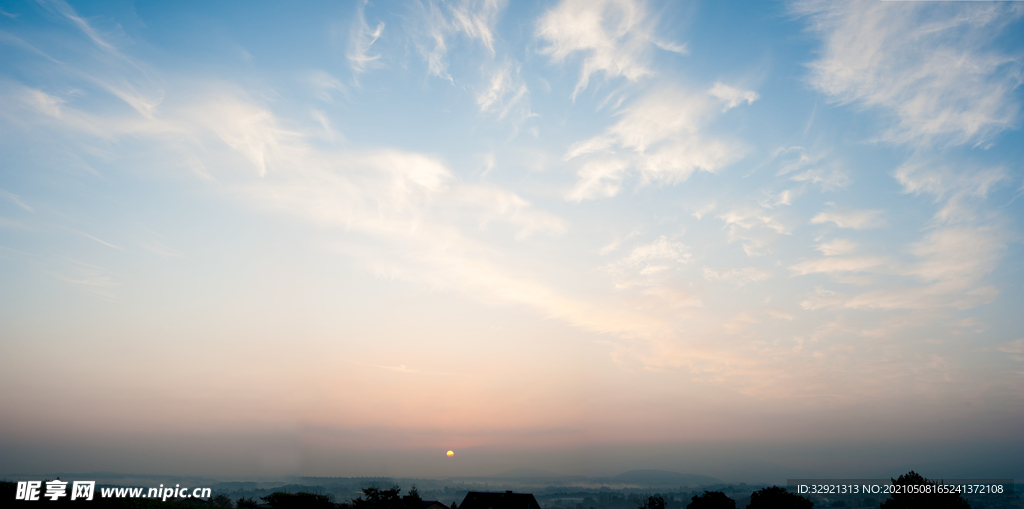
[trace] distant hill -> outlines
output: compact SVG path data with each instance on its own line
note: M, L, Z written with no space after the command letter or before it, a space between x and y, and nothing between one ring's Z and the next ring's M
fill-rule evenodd
M611 479L619 483L628 484L633 484L641 486L696 486L723 483L723 481L715 477L692 474L686 474L669 471L659 470L633 470L612 477Z
M534 479L551 478L566 477L563 475L541 469L531 468L517 468L497 474L491 477L510 479L518 479L529 478Z

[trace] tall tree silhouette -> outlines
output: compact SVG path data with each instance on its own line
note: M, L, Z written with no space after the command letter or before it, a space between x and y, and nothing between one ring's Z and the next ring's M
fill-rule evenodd
M400 497L401 487L396 485L386 489L382 489L377 487L367 487L362 489L364 495L352 501L351 506L352 509L422 509L422 499L415 485L409 490L408 494Z
M751 494L751 501L746 509L812 509L814 505L813 502L806 498L790 492L783 488L776 486L772 486L756 491Z
M401 488L397 485L390 488L384 489L376 487L367 487L362 489L363 496L352 501L352 507L355 509L403 509L403 502L400 496Z
M275 492L260 498L274 509L309 509L314 508L333 509L334 505L329 496L318 494L302 492L298 493Z
M970 509L970 504L957 493L936 493L933 489L931 493L907 493L909 486L937 486L942 483L925 478L911 469L911 471L892 480L894 486L899 486L901 493L895 493L880 505L880 509L916 509L921 508L950 509Z
M646 497L647 498L641 500L638 504L638 509L666 509L666 503L664 499L659 493L655 495Z
M706 491L701 495L692 497L690 504L687 505L687 509L736 509L735 501L727 496L722 491Z

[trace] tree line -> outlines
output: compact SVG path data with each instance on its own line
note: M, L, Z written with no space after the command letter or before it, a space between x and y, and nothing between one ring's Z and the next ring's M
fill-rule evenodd
M904 492L893 494L879 505L879 509L971 509L970 504L958 493L940 493L936 491L928 493L912 493ZM753 492L746 509L813 509L814 503L809 499L777 486L772 486ZM736 502L721 491L705 491L702 495L693 496L686 509L736 509ZM908 473L891 480L894 485L906 486L913 485L925 485L938 486L938 482L927 479L912 470ZM638 509L666 509L666 502L660 495L649 496L638 504Z

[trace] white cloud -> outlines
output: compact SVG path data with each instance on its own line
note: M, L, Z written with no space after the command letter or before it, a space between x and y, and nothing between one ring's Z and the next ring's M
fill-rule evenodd
M936 202L946 198L944 206L935 215L937 221L948 224L970 222L976 220L977 210L991 189L1010 180L1007 172L1002 168L974 168L955 170L946 164L915 157L902 165L894 172L894 176L902 186L905 193L919 194L923 193L935 195Z
M748 267L718 272L710 268L705 267L703 270L704 277L709 281L721 281L734 284L741 286L751 282L763 281L771 277L772 272L754 267Z
M334 101L332 93L335 91L346 93L347 89L339 80L326 71L320 70L314 70L308 75L308 80L314 91L315 96L325 102L333 104Z
M815 216L810 221L811 224L821 224L830 222L841 228L858 229L856 230L877 228L886 225L885 220L881 216L882 210L852 210L841 212L822 212Z
M488 51L492 57L496 55L493 31L500 13L505 8L505 2L498 0L463 0L459 2L447 3L442 7L431 1L420 15L425 24L425 37L427 42L418 42L417 46L427 62L429 73L448 80L454 84L454 80L448 72L448 38L453 35L465 35L474 40L478 40Z
M165 154L164 160L191 159L215 172L208 184L257 210L287 215L323 227L344 229L349 235L340 250L368 268L441 288L453 288L515 305L525 305L584 330L632 337L668 334L670 330L656 318L568 297L546 283L523 276L507 256L465 236L459 221L465 219L480 229L499 223L511 225L516 239L524 240L538 234L557 235L567 230L567 221L539 209L517 194L497 186L461 183L441 159L418 153L387 149L356 151L316 148L303 133L281 129L282 120L269 109L233 87L210 85L201 96L189 96L187 104L170 103L150 119L132 120L91 116L69 105L60 115L79 120L51 125L54 129L93 136L132 137L140 143L154 142L152 154ZM98 269L80 276L67 269L57 277L85 288L106 298L114 298L110 288L117 285L110 274ZM142 247L166 257L181 254L156 243L144 243ZM656 249L646 256L653 258L660 254Z
M687 292L674 288L662 286L654 286L645 288L641 291L641 295L652 298L663 308L676 312L681 308L699 308L703 306L701 300L695 296Z
M820 152L811 152L800 146L779 147L773 154L773 159L780 159L780 167L775 176L790 175L789 179L793 181L810 183L818 186L824 191L831 191L847 186L850 180L846 173L837 167L836 163L828 159L828 154Z
M778 194L774 203L775 206L782 205L792 205L792 199L800 194L797 190L784 190Z
M1 196L24 210L29 212L33 212L33 208L23 202L20 197L0 187L0 196Z
M728 225L742 228L748 230L760 227L766 228L781 234L790 234L790 228L786 226L781 222L777 220L775 216L769 215L763 210L755 208L748 208L746 209L735 209L718 216L721 219Z
M539 259L560 249L580 247L571 241L517 258L517 247L538 245L569 230L569 222L543 209L543 201L498 185L465 183L466 166L450 166L443 157L389 148L359 150L316 143L317 125L332 133L329 113L299 108L299 118L278 118L272 105L229 87L212 85L203 94L175 94L143 119L90 115L88 101L78 102L59 92L23 88L17 95L2 94L33 108L31 115L15 112L17 120L108 139L125 139L125 153L138 147L151 152L152 161L193 161L214 177L200 185L257 209L317 225L340 239L332 247L373 272L471 294L474 299L528 308L582 330L613 336L616 344L648 368L688 368L693 376L723 381L749 395L810 395L841 358L816 328L817 313L796 314L785 290L774 293L773 307L738 314L738 309L702 308L701 288L719 287L691 277L692 248L661 231L678 231L678 215L720 214L732 242L740 242L749 256L768 254L778 236L790 234L796 222L786 220L792 210L714 205L715 193L697 194L690 202L673 197L676 217L665 219L660 210L651 242L638 244L628 238L606 245L595 276L588 266L554 268L593 280L575 296L545 275L530 274ZM910 261L860 253L861 248L847 239L814 240L825 260L786 261L784 249L758 267L718 266L703 269L703 279L741 286L752 296L754 283L784 272L828 275L841 282L865 273L885 286L844 290L848 295L823 289L806 299L806 309L847 308L887 310L965 308L993 299L997 291L983 280L993 270L1006 243L997 229L953 228L951 221L927 230L922 240L901 251ZM574 200L616 195L631 172L645 181L676 184L698 170L715 171L737 158L734 144L705 135L703 130L725 110L755 101L757 93L719 85L694 93L676 89L659 89L624 108L609 129L574 146L566 157L579 163L579 177L568 197ZM902 168L896 173L908 193L930 193L943 197L984 198L998 179L976 175L966 180ZM527 92L514 61L488 75L488 88L474 89L480 111L501 117L526 103ZM450 17L444 37L463 32L494 54L494 34L483 35L489 18L458 17L458 8L437 4ZM841 188L837 170L818 159L779 173L794 181ZM77 286L112 289L116 284L114 276L99 271L84 275L61 272ZM715 225L703 221L692 238L713 257ZM315 78L323 101L344 88L325 72ZM135 243L164 257L182 257L181 253L155 242ZM788 205L805 185L770 196L772 205ZM823 220L839 225L865 223L834 213ZM584 294L603 285L610 278L621 292ZM789 331L814 330L805 344L788 338ZM857 339L882 332L845 325ZM790 383L771 381L789 375L797 392L773 390ZM518 238L499 247L476 239ZM589 245L583 258L567 257L582 265L594 258ZM852 380L864 374L855 363L847 365ZM755 285L773 293L776 285ZM619 232L637 225L611 227ZM722 338L724 329L737 339ZM808 354L793 354L802 345ZM754 309L769 303L758 299Z
M776 176L782 176L805 167L810 164L814 164L821 159L820 155L812 157L803 146L784 146L775 150L772 156L772 160L779 159L785 160L776 174Z
M520 76L520 66L508 62L491 72L489 82L486 88L477 94L477 103L481 112L495 111L500 119L504 119L513 110L519 110L518 120L521 121L535 115L531 112L528 98L529 90L524 81Z
M54 277L68 283L72 284L85 291L112 301L117 301L118 299L114 292L115 288L121 286L114 275L109 270L99 266L72 259L64 259L58 265L57 272L51 273Z
M627 267L634 267L654 261L661 261L681 263L686 263L690 259L691 255L685 245L681 243L668 240L666 236L661 236L650 244L637 246L625 257L615 265Z
M426 23L426 38L428 42L418 44L419 49L427 63L429 73L438 77L446 79L454 85L454 79L448 74L447 49L445 38L449 29L449 25L443 14L435 4L431 3L423 14L423 18ZM432 48L426 45L431 44Z
M530 203L514 193L489 185L467 185L460 186L453 192L456 200L473 205L480 209L478 223L482 229L490 222L494 220L499 220L507 222L520 228L516 238L524 239L535 233L545 233L551 235L556 235L565 232L567 228L567 222L552 214L534 209Z
M925 310L946 308L967 309L992 301L999 291L983 282L983 278L994 270L1005 245L996 229L983 227L943 227L931 230L921 241L909 245L909 251L916 259L903 262L868 256L853 257L837 256L801 262L789 268L799 274L859 272L867 271L894 275L909 279L890 280L889 284L853 296L824 291L819 292L802 303L806 309L837 307L886 310L911 309Z
M497 21L498 15L504 9L506 1L501 0L463 0L458 4L450 7L452 18L451 24L459 31L474 39L478 39L488 50L493 57L495 54L493 28Z
M591 199L599 197L611 197L616 195L620 188L622 180L629 166L629 162L622 159L609 159L607 160L595 160L584 163L577 172L579 178L576 184L566 195L567 200L579 202L585 199Z
M717 217L726 223L728 230L728 241L733 242L740 241L745 254L750 257L761 256L768 254L770 246L779 235L791 235L791 228L778 219L777 215L770 215L761 207L748 207L746 208L738 208L727 211Z
M939 199L951 194L962 193L982 198L986 197L990 189L1008 178L1006 172L1001 168L986 168L957 172L948 165L918 158L913 158L900 166L893 175L902 186L905 193L919 194L924 193L933 194Z
M579 171L580 180L568 198L578 200L602 196L614 196L619 191L619 184L630 167L636 169L644 182L658 182L672 184L684 181L696 170L713 172L743 157L744 149L736 144L704 136L699 132L720 113L715 107L724 101L708 93L692 93L676 88L664 88L644 96L623 110L620 119L603 134L574 144L564 157L568 160L592 154L604 154L600 162L586 162ZM620 147L632 152L629 162L619 159L613 163L606 157ZM599 191L583 191L594 189L600 181L609 181L608 185L601 186Z
M828 191L846 187L850 181L849 177L843 172L835 169L829 170L819 168L815 168L796 173L790 176L790 180L798 182L808 182L820 186L823 190Z
M922 241L912 246L912 253L920 257L922 261L905 272L927 282L934 282L949 290L965 290L978 283L982 276L994 270L999 254L1006 246L996 231L990 228L978 227L949 227L932 230Z
M782 310L777 308L765 308L765 313L775 318L791 321L795 319L793 315Z
M38 3L46 9L64 16L69 22L83 33L97 46L107 51L116 52L116 48L87 21L78 15L76 11L66 2L62 0L40 0Z
M584 54L580 78L572 94L573 100L579 92L586 88L592 75L602 71L608 78L621 77L634 81L653 73L648 64L648 54L651 46L678 53L685 53L685 47L672 43L662 42L655 35L655 21L650 19L642 2L630 0L564 0L547 12L537 23L536 36L550 44L541 49L541 53L549 55L553 62L562 62L575 53Z
M701 219L705 215L715 210L718 204L711 202L697 208L691 215L697 219Z
M1015 340L1004 343L996 348L996 350L1009 354L1011 358L1018 362L1024 362L1024 338L1020 338Z
M886 259L875 257L841 257L837 256L822 259L808 260L797 263L789 268L798 274L803 275L817 273L859 272L882 267L886 264Z
M380 22L371 30L365 19L365 8L367 1L365 0L358 4L356 14L350 32L348 47L346 51L346 56L353 71L357 74L363 73L372 67L379 65L380 53L370 53L373 44L381 37L385 26L385 22Z
M45 114L52 117L57 118L61 118L61 105L65 102L64 100L50 95L42 91L29 88L26 92L25 102L36 109Z
M118 246L110 243L91 235L76 230L76 232L85 237L98 243L117 250L123 250L123 247Z
M758 204L765 209L772 209L781 206L791 206L796 198L804 194L805 190L803 185L793 188L781 190L783 191L774 192L767 190L763 191L765 198L758 201Z
M756 92L741 89L724 84L717 81L709 92L711 95L718 98L724 102L723 111L733 108L744 102L751 104L760 97Z
M139 246L158 255L168 258L181 258L185 257L185 254L175 249L168 247L161 243L154 240L147 242L139 242Z
M276 160L286 159L288 155L285 148L290 146L287 142L296 138L297 134L281 129L278 125L276 117L269 111L248 101L242 100L235 93L225 92L219 98L189 106L185 113L192 118L185 120L173 120L159 125L186 133L198 127L213 133L224 143L246 158L253 165L260 176L266 175L269 167Z
M844 239L835 239L831 241L822 243L815 248L827 256L845 255L856 249L857 244L851 241Z
M72 7L62 0L48 0L39 2L43 7L62 16L89 38L95 47L99 49L99 53L77 61L74 65L81 66L84 76L123 101L145 117L152 117L164 98L164 92L147 68L121 52L111 40L97 30L84 18L80 17Z
M811 63L810 83L813 87L839 102L882 108L896 117L896 122L883 138L896 143L982 143L1001 131L1014 127L1018 121L1019 105L1013 93L1021 82L1021 63L1017 57L992 49L990 45L1012 21L1024 14L1024 6L997 3L965 2L956 4L928 2L834 2L811 0L794 2L791 6L796 13L806 15L811 29L822 36L824 44L821 58Z
M651 146L675 136L695 134L715 116L715 102L710 94L694 93L677 88L664 88L648 94L635 102L622 111L620 120L607 130L605 134L576 144L570 149L566 157L571 158L617 145L642 153Z

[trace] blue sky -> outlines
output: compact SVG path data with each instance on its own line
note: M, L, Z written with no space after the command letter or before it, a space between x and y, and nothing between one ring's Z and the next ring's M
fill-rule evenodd
M0 349L1 471L134 471L231 475L461 475L526 466L567 473L612 474L631 468L663 468L747 480L743 465L771 463L781 471L870 476L911 465L935 475L1023 477L1024 341L1021 227L1024 187L1021 124L1022 4L1009 2L565 2L240 3L4 2L0 11Z

